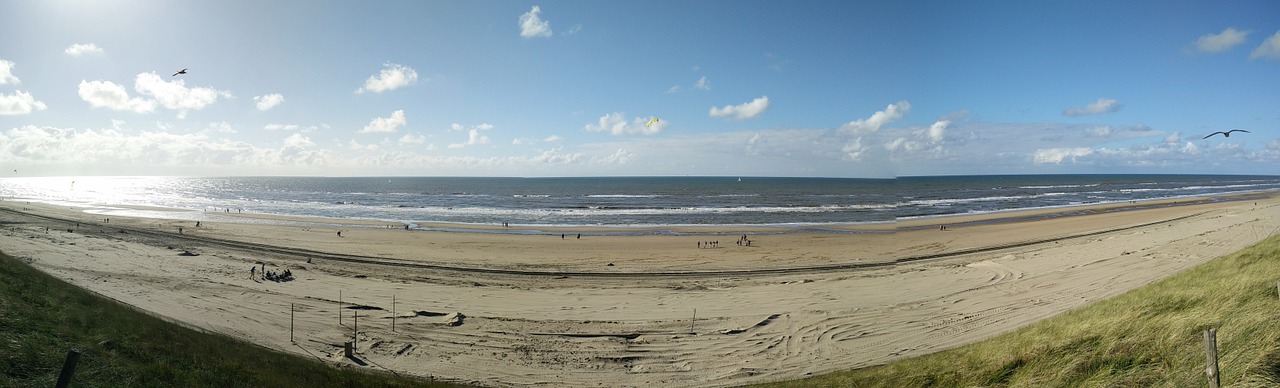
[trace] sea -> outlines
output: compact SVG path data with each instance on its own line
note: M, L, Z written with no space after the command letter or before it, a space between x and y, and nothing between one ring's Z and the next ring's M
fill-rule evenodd
M7 201L33 201L83 207L87 212L182 219L207 220L220 213L257 213L385 221L421 229L438 228L440 224L465 226L511 224L518 232L544 227L589 226L630 227L697 226L762 226L801 229L821 229L836 225L887 223L907 219L1203 196L1220 196L1280 189L1280 176L1204 175L1005 175L985 176L906 177L894 179L751 177L574 177L552 178L480 177L17 177L0 179L0 199ZM188 211L157 211L152 208L184 209Z

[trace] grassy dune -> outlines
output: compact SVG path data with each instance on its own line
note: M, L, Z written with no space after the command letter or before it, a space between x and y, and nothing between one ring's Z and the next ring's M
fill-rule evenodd
M411 386L448 387L453 385L372 373L349 368L336 368L318 361L273 351L224 336L204 333L164 321L95 295L47 275L13 258L0 254L0 387L51 387L55 385L68 350L74 348L82 350L72 384L77 387L161 386L188 387L304 386L309 387L344 386L375 387L394 387Z
M1222 384L1247 387L1280 386L1280 299L1277 295L1277 282L1280 278L1280 235L1276 235L1252 247L1199 266L1158 282L986 341L886 365L824 375L808 379L762 385L768 387L861 387L996 386L1075 387L1079 386L1120 387L1206 387L1203 329L1217 328Z

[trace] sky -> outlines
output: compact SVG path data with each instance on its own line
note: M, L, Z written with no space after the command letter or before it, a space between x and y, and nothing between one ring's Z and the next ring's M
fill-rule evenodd
M1195 2L857 1L318 1L0 0L0 171L17 176L118 175L237 176L779 176L885 178L900 176L1006 174L1275 174L1280 171L1280 1ZM1206 134L1243 128L1227 137Z

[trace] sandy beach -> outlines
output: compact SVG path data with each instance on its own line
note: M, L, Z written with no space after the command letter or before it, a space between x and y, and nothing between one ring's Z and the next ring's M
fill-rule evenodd
M689 228L669 233L593 228L537 229L522 227L417 224L451 231L404 230L403 224L226 213L216 221L195 221L85 213L83 209L7 200L0 202L0 250L64 280L177 322L337 364L491 386L727 386L788 379L889 362L978 341L1138 287L1253 244L1280 229L1280 198L1272 194L1235 198L1207 198L908 220L896 224L852 225L818 231ZM291 270L295 280L275 283L250 274L251 267L273 271ZM345 358L341 346L356 333L356 359ZM745 233L751 246L737 243Z

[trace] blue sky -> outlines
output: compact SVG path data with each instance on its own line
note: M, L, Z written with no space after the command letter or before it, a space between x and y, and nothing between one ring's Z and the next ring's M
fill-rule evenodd
M1068 2L490 1L339 2L335 1L53 1L0 1L0 167L20 175L628 176L659 175L886 177L911 175L1102 173L1182 173L1275 174L1280 167L1280 3L1267 1L1215 2ZM1235 128L1252 132L1201 139L1211 132Z

